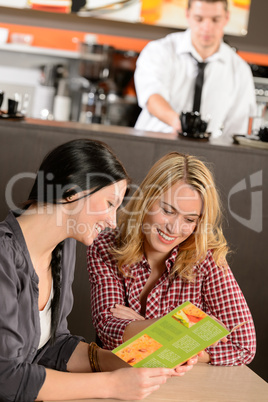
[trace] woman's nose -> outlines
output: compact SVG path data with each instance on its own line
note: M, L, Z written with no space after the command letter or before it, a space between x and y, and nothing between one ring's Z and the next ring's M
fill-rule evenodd
M175 218L177 219L171 220L169 221L166 226L167 229L170 234L175 234L179 233L180 224L179 219L180 218Z
M115 210L113 213L112 211L111 215L110 213L107 220L106 221L109 226L110 227L114 229L115 229L117 225L116 212Z
M110 228L114 229L118 226L117 225L116 221L110 220L108 220L106 221Z

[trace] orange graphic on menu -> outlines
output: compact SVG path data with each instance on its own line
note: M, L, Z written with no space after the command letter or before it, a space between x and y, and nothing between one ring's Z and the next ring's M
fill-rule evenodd
M115 354L123 360L132 366L145 358L150 355L157 350L163 346L161 344L146 334L144 334L139 338L134 341L124 348L117 352Z

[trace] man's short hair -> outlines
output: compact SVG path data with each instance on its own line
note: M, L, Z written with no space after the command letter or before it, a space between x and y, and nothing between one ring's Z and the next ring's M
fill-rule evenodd
M188 9L190 9L193 2L196 1L201 1L205 2L210 3L222 2L226 11L228 10L228 0L188 0Z

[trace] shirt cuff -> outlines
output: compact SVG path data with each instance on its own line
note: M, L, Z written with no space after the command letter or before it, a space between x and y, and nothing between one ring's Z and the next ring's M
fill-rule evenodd
M113 318L113 323L108 323L105 327L98 335L100 338L103 344L103 348L106 349L112 350L120 345L124 342L123 339L124 332L127 325L136 320L132 319L124 320L116 318L114 320Z

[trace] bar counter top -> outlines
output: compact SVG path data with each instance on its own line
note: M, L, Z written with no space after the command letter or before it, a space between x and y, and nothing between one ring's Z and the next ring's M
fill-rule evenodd
M15 121L11 119L0 119L0 130L2 125L5 126L13 125L13 123L21 125L27 125L32 130L36 129L41 130L47 130L48 127L56 129L60 132L68 130L74 133L102 135L107 135L111 134L119 138L122 136L134 137L139 138L146 142L147 141L156 140L160 142L172 141L183 146L185 145L203 147L209 146L210 148L219 147L224 147L234 151L250 152L253 150L262 153L266 151L265 150L242 145L234 144L232 138L228 138L220 137L216 139L210 138L209 141L185 139L181 138L177 134L146 131L139 130L129 127L95 124L84 124L77 122L73 122L69 121L67 122L53 121L27 118L20 121Z

